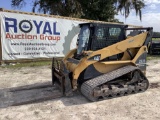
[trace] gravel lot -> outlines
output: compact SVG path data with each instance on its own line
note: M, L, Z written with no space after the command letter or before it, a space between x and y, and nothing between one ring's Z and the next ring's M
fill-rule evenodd
M50 100L37 103L24 105L4 107L4 106L0 108L0 120L160 120L160 60L151 60L147 62L147 77L150 82L150 88L146 92L132 95L98 102L90 102L79 93L71 98L64 97ZM49 66L45 66L41 67L28 67L12 69L10 68L4 68L0 67L0 93L5 89L19 86L30 85L30 84L47 82L51 81L51 70ZM22 95L21 98L16 99L25 99L25 95Z

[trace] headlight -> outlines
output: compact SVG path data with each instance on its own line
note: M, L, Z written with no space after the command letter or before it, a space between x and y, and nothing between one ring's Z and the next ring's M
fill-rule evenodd
M101 59L101 55L99 54L100 55L96 55L88 59L88 60L92 60L99 61Z

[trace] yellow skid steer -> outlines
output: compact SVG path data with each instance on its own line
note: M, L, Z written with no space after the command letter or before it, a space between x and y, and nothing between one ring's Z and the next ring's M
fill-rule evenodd
M145 75L146 71L146 59L148 50L147 46L152 37L153 29L149 27L147 28L129 28L126 25L114 24L90 23L79 24L81 29L79 34L79 38L77 42L77 48L72 50L64 57L62 61L57 61L57 59L53 57L52 68L52 83L59 85L64 96L68 96L72 95L75 90L80 90L83 95L88 99L92 101L96 101L111 98L142 92L148 89L149 84L148 80ZM126 34L130 31L128 35Z
M148 80L145 75L146 73L146 60L148 49L147 47L152 37L153 30L154 29L150 27L146 28L130 28L126 25L121 24L97 23L84 23L79 25L81 29L79 35L77 42L77 48L71 50L60 62L58 58L53 58L52 67L52 83L48 83L41 85L40 84L20 87L8 89L4 89L0 91L0 107L4 107L13 105L17 105L35 102L51 99L64 96L72 96L75 90L79 90L85 97L91 101L95 101L122 96L128 95L145 91L148 88L149 84ZM25 94L25 98L21 97Z

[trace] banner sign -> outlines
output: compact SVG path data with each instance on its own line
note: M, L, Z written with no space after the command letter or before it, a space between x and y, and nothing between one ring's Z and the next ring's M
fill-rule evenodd
M4 12L0 12L1 29L1 33L2 55L2 60L9 60L26 59L43 58L62 57L71 49L72 49L76 47L76 43L79 31L80 30L78 24L83 22L79 21L71 20L60 18L55 18L39 16L23 14L13 13Z

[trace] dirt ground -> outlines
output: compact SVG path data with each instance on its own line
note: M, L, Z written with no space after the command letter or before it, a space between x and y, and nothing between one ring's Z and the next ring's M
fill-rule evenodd
M150 82L150 88L146 92L127 96L106 100L98 102L90 102L79 93L71 98L64 97L50 100L37 103L24 105L14 106L4 106L0 108L0 120L160 120L160 71L159 73L160 67L160 60L151 60L147 62L147 76ZM45 66L41 67L29 67L13 69L5 68L0 68L0 92L5 89L19 86L28 85L36 83L41 83L51 81L51 70L49 66ZM25 99L25 96L22 95L20 99Z

